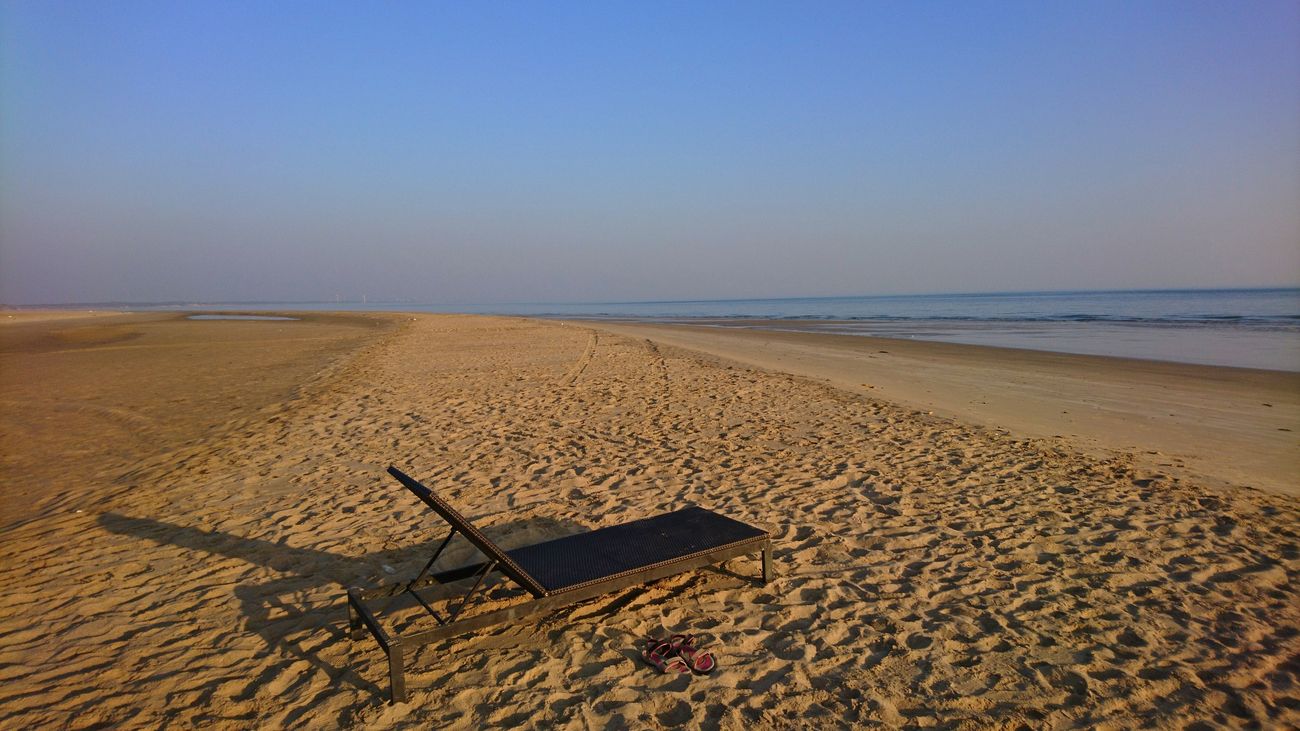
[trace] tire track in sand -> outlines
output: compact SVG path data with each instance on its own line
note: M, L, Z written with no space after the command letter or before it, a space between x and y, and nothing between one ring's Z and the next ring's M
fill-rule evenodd
M573 366L560 380L560 385L565 387L573 386L592 360L599 340L597 332L592 330L586 347Z

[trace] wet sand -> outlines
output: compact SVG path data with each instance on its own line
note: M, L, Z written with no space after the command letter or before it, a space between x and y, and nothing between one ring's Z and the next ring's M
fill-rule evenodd
M923 393L948 368L942 344L914 344L899 368L873 370L855 386L808 376L802 364L744 362L743 352L703 354L674 345L669 334L501 318L417 315L384 329L338 323L129 321L88 348L50 345L34 324L25 345L4 352L5 494L21 491L22 516L0 535L0 719L8 726L424 727L452 726L788 728L865 726L1183 728L1285 727L1300 724L1300 504L1295 496L1203 471L1186 445L1157 456L1090 443L1083 435L1035 436L974 418L969 402L943 403L962 383ZM392 462L427 482L508 547L699 504L773 531L777 578L765 587L747 581L752 558L609 595L531 624L503 627L422 649L409 660L411 703L388 705L385 656L372 642L347 639L342 587L374 585L416 572L445 533L426 509L382 472ZM714 644L722 667L708 678L659 676L637 658L642 636L698 632ZM79 387L79 398L158 418L147 445L116 453L124 427L59 428L89 419L81 409L50 409L46 427L26 426L31 408ZM74 501L35 493L47 462L20 454L29 441L57 459L65 451L84 465ZM66 372L40 363L68 349ZM1213 388L1194 399L1227 412L1232 403L1215 405ZM248 328L227 342L211 326ZM458 539L447 566L472 555ZM341 328L313 341L305 327ZM243 412L224 414L244 387Z

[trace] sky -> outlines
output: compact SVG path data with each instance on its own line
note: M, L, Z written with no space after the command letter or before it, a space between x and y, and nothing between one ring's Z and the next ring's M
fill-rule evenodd
M0 303L402 300L425 303L575 302L955 292L1297 285L1300 270L1300 2L722 2L572 3L75 2L9 0L0 4Z

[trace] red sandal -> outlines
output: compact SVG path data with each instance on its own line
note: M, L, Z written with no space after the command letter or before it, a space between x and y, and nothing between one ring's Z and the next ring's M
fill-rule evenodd
M671 643L649 638L642 657L651 665L663 673L691 673L691 668L684 659L675 654L675 649Z
M684 663L690 671L702 675L710 673L717 667L716 659L711 652L695 645L696 637L692 635L687 634L683 635L673 635L668 642L674 652Z

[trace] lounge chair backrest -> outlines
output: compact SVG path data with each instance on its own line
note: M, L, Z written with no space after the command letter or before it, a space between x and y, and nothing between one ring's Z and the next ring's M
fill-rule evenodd
M472 524L450 505L434 494L431 490L393 466L389 466L387 471L433 510L448 522L487 557L496 561L500 570L536 597L540 597L546 595L546 589L509 557L507 553L475 528Z

